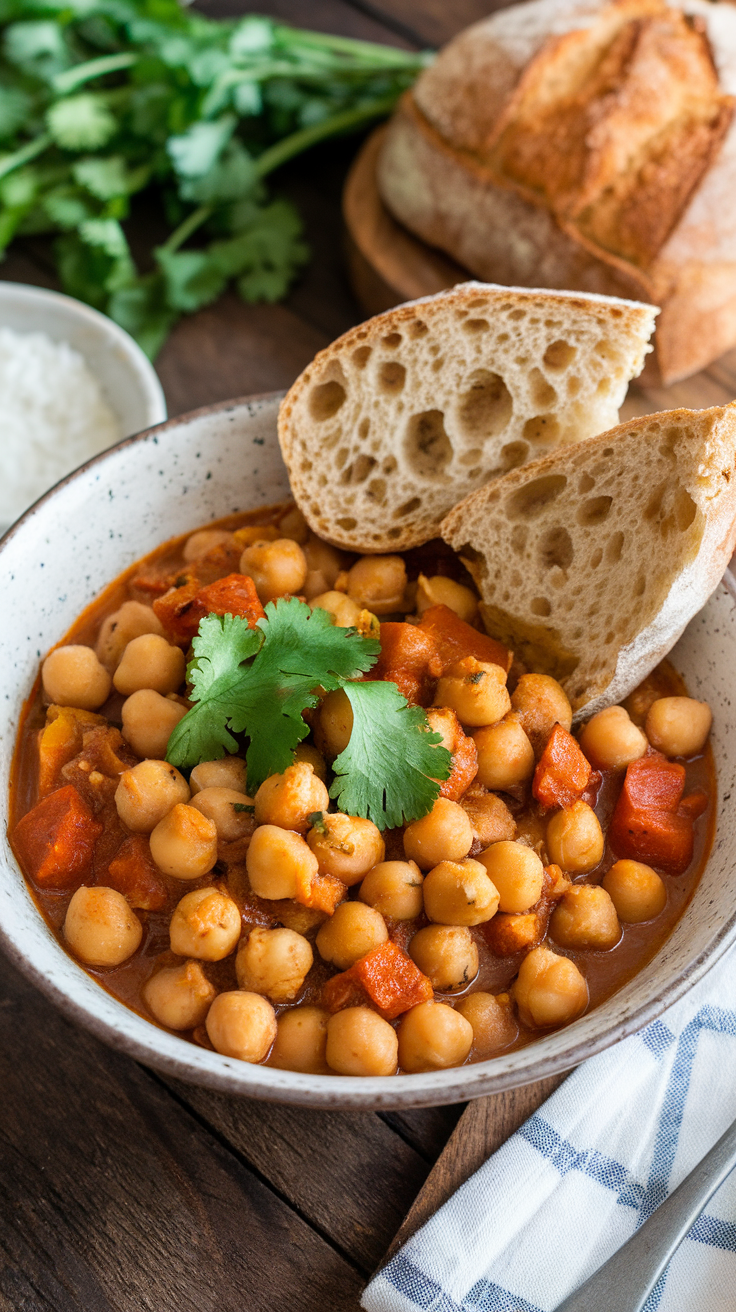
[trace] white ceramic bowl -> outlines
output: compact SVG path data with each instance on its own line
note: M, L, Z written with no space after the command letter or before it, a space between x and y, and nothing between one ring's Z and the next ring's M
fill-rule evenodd
M12 959L69 1016L118 1049L171 1075L232 1093L301 1104L339 1108L383 1108L453 1102L513 1087L565 1070L649 1022L706 972L736 937L736 812L729 801L736 788L736 699L732 698L736 651L736 613L733 600L723 585L688 629L671 656L695 696L711 701L715 712L713 739L720 799L717 836L711 858L690 906L657 957L615 996L573 1024L515 1052L473 1066L391 1079L311 1076L245 1064L198 1047L154 1027L106 993L58 945L33 904L5 836L9 770L20 710L32 687L41 655L64 634L83 607L118 573L166 539L218 517L286 498L289 486L276 441L277 395L215 406L169 422L109 450L80 469L34 505L0 543L0 590L3 600L0 652L4 696L0 702L0 843L0 937Z

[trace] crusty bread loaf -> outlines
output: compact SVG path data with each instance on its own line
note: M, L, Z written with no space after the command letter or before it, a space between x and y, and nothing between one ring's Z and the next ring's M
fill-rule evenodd
M323 537L348 550L375 552L403 550L436 537L442 516L472 490L560 444L578 441L614 425L630 379L641 371L656 311L652 306L615 299L469 283L439 295L398 307L348 332L316 357L288 392L279 413L279 436L295 499L311 527Z
M736 405L719 408L663 412L635 420L513 472L472 494L450 512L441 525L442 536L466 563L483 598L482 614L489 633L501 639L535 670L559 677L576 712L590 714L625 697L671 648L687 624L715 589L733 552L736 535Z
M645 299L663 306L654 343L660 376L667 384L700 368L736 342L736 214L730 199L736 191L736 8L693 0L531 0L500 11L457 36L402 101L385 139L378 165L379 191L392 213L414 233L443 250L476 275L502 283L573 288Z

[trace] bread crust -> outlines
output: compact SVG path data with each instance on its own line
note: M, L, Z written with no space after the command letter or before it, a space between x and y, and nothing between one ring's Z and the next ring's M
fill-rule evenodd
M544 204L497 174L488 164L490 145L520 97L528 64L550 40L564 41L597 27L610 33L634 16L663 11L661 0L587 0L578 4L559 0L534 0L500 12L459 34L403 100L387 133L378 166L378 189L391 212L410 229L482 277L495 281L572 287L657 301L663 309L654 344L660 379L668 384L701 368L736 342L736 165L736 121L713 136L701 178L666 240L646 271L589 241L573 224L555 218ZM724 96L736 95L736 8L683 0L677 7L705 26Z

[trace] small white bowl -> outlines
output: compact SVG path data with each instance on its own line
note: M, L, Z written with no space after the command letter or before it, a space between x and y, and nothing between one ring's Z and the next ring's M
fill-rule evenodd
M0 592L3 598L0 657L4 697L0 701L0 942L17 965L70 1017L119 1050L184 1081L250 1097L336 1109L405 1107L455 1102L519 1086L569 1068L651 1021L698 980L736 939L736 809L729 800L736 791L736 700L733 696L733 672L736 667L736 606L723 585L689 626L671 656L694 696L710 701L714 711L713 747L718 777L718 827L711 856L690 904L661 950L625 987L574 1023L520 1049L474 1065L408 1076L363 1078L301 1074L243 1063L197 1046L154 1026L101 988L61 947L34 905L6 838L9 772L20 714L37 674L39 659L61 638L84 607L123 570L165 540L219 517L286 499L289 488L276 437L278 394L216 405L179 418L110 449L71 475L31 508L0 543Z

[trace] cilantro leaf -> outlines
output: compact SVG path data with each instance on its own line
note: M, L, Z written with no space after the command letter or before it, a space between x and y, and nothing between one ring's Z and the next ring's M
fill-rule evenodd
M187 676L192 686L191 700L197 703L176 726L169 740L167 759L176 766L192 766L201 761L219 759L227 752L236 752L238 744L227 727L232 715L238 708L238 696L243 680L243 662L254 656L263 641L262 633L249 627L244 619L230 615L222 617L208 615L201 621L198 634L193 641L194 658L188 667Z
M117 120L102 97L88 92L58 100L47 112L47 126L52 136L59 146L70 151L95 150L105 145L117 131Z
M394 683L377 681L344 684L353 712L353 727L348 745L332 764L336 777L329 792L344 813L370 818L380 829L396 827L429 813L440 791L439 781L448 778L452 767L451 753L441 746L441 735L430 731L425 712L419 707L409 706Z

